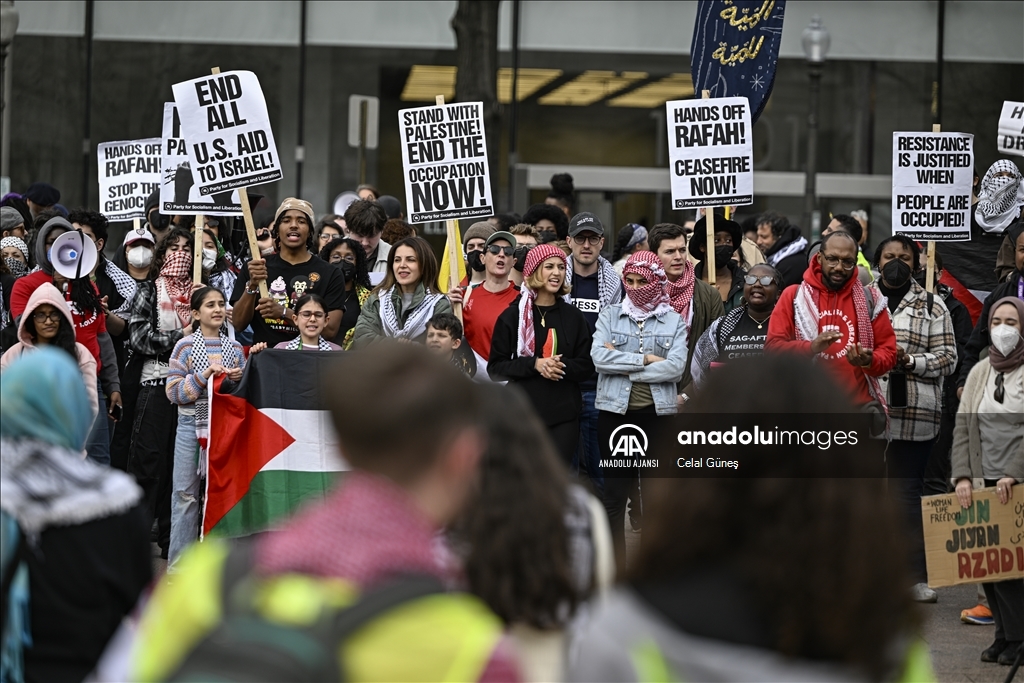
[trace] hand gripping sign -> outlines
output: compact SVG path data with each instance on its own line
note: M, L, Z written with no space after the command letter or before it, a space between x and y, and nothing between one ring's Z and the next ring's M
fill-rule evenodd
M265 100L256 75L248 70L213 74L176 84L172 88L191 167L200 195L207 195L279 180L282 174Z
M146 139L101 143L97 147L100 211L109 221L121 221L146 218L144 210L146 199L159 186L161 166L161 138L150 138Z
M494 212L489 175L482 102L447 104L398 111L409 223L417 223L491 216Z

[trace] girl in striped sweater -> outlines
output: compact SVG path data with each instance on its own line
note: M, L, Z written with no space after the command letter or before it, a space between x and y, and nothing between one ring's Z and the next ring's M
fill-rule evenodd
M194 331L177 342L170 357L166 388L167 398L178 407L178 421L173 464L170 544L168 554L168 571L172 571L180 554L197 539L200 519L200 472L208 442L209 418L207 392L212 378L223 373L230 380L237 381L241 378L244 361L242 347L221 331L227 312L224 295L214 287L203 287L192 294L190 302Z

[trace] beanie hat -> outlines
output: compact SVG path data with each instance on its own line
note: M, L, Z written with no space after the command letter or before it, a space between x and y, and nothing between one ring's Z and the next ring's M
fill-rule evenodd
M532 248L528 253L525 262L523 272L524 279L529 278L542 262L552 257L559 256L565 263L567 260L567 255L560 249L552 244L543 244Z
M24 224L25 220L21 213L13 207L5 206L0 209L0 228L4 231L12 230L20 224Z
M311 204L307 201L288 196L281 204L276 211L274 219L276 223L282 214L289 210L298 210L304 213L308 218L310 229L315 224L314 213Z
M463 235L463 247L465 250L467 242L471 239L486 239L497 230L492 224L486 221L481 221L473 224Z

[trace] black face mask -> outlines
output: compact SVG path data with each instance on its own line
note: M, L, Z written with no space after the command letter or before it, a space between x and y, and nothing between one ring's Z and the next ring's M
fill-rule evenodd
M729 260L731 259L735 249L730 245L724 245L722 246L716 246L714 252L715 254L716 268L724 267Z
M912 273L911 267L899 259L894 259L881 268L881 273L885 284L890 287L898 289L904 287L909 281Z
M473 271L480 272L484 272L485 267L482 261L482 251L477 250L467 253L467 260L468 264Z
M521 273L524 270L526 257L533 245L525 245L516 248L514 255L516 261L514 265L515 270Z
M348 282L354 281L356 269L355 264L348 261L343 260L339 265L344 277L345 281Z

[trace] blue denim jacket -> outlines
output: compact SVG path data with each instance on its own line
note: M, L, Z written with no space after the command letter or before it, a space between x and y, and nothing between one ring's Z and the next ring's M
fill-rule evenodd
M684 321L676 312L670 311L659 317L652 316L644 322L642 349L640 327L623 312L621 304L606 306L600 313L594 334L591 355L598 374L598 383L595 404L596 409L621 414L626 414L633 381L649 383L657 415L670 415L676 412L677 387L688 361L687 334ZM643 359L646 354L653 354L667 359L645 366ZM606 342L616 347L614 351L605 347Z

